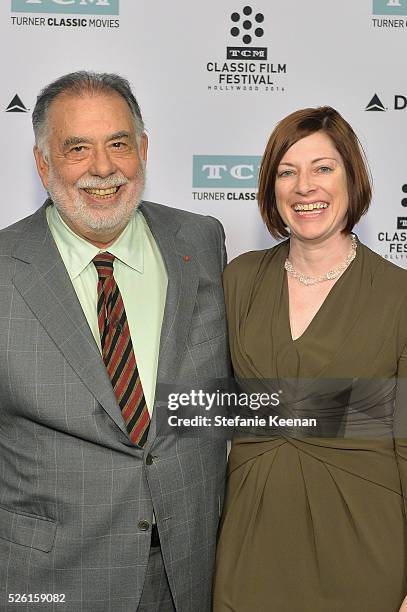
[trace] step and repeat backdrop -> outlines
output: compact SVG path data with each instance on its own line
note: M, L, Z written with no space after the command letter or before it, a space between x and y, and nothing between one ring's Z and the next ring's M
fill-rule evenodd
M374 182L374 197L370 211L357 228L357 233L372 249L398 265L407 267L407 79L405 66L407 49L407 0L207 0L203 3L181 0L2 0L0 8L0 31L3 83L1 90L1 162L3 181L0 227L4 227L36 210L46 197L36 173L32 152L31 113L39 90L50 81L67 72L82 69L118 73L129 79L140 103L150 140L146 198L172 206L215 216L224 224L230 258L248 250L268 247L274 243L263 226L257 210L256 195L258 164L270 133L278 120L298 108L328 104L338 109L353 126L365 148Z

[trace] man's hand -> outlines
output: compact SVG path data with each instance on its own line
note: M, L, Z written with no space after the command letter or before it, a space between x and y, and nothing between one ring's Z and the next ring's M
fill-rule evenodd
M407 596L406 596L400 608L399 612L407 612Z

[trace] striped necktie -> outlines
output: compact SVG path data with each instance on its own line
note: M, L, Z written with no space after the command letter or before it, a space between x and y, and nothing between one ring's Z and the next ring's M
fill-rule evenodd
M93 260L98 274L98 292L97 311L103 358L109 376L131 441L140 446L144 446L147 439L150 422L150 419L137 366L123 300L113 274L113 264L115 257L107 252L98 254Z

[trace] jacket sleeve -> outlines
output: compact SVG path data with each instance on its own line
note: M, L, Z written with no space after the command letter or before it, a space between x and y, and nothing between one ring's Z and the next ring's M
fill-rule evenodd
M207 218L211 220L215 226L218 238L218 242L220 250L221 262L221 270L223 271L227 263L227 253L225 243L225 234L223 226L219 220L214 217L208 215Z

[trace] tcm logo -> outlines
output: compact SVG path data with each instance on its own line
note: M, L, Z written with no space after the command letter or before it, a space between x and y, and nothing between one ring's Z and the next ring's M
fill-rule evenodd
M265 14L253 11L252 6L245 6L241 12L233 12L230 17L231 21L230 35L242 42L246 46L227 47L227 59L233 60L238 59L267 60L267 47L252 46L248 47L254 43L260 43L264 33L263 23Z
M73 14L86 14L119 15L119 0L11 0L11 8L12 12L36 13L50 13Z
M386 108L383 103L376 93L374 95L364 110L369 111L377 111L382 112L390 109ZM393 106L391 110L403 110L407 108L407 96L402 95L397 93L394 97Z
M407 15L407 0L373 0L373 14L378 15Z
M243 59L260 60L267 60L267 48L254 47L248 48L227 47L227 59L233 60L234 59Z
M244 189L257 188L259 166L261 160L261 156L247 156L231 155L227 156L215 155L193 155L193 187L200 188L237 188Z

